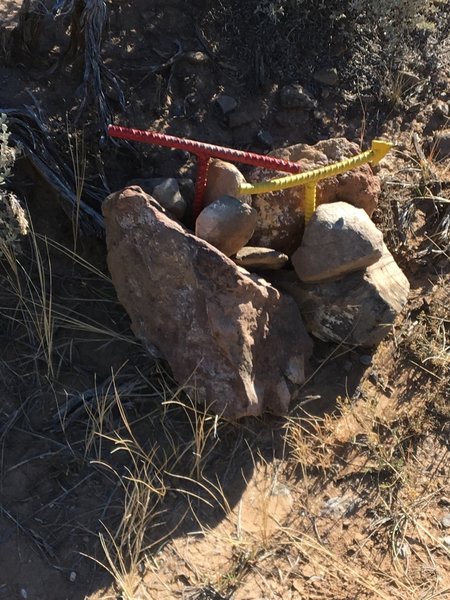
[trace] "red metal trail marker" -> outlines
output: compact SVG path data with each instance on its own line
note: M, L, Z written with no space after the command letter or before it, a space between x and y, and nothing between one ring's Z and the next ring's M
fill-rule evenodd
M215 158L252 165L294 174L301 172L300 164L269 156L253 153L177 137L156 132L123 127L112 125L108 125L108 136L134 141L188 151L197 157L197 170L193 211L195 219L203 208L203 197L207 181L208 169L211 158Z

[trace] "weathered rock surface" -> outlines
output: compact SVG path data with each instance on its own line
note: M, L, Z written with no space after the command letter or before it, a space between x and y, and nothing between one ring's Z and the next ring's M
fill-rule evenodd
M157 348L170 364L175 378L193 398L216 413L223 413L230 418L261 414L265 409L280 414L287 410L293 389L304 381L304 366L310 355L312 343L305 330L298 308L292 299L281 294L267 283L242 272L233 262L207 243L190 234L180 225L161 212L156 202L139 188L132 187L110 195L104 202L109 267L119 299L131 317L133 331L150 348Z
M409 282L388 250L384 245L382 257L364 271L349 274L338 280L313 284L301 283L293 272L284 271L274 272L270 279L280 289L290 294L297 302L308 329L314 336L325 341L339 342L366 347L378 344L389 332L392 324L406 302L409 291Z
M304 226L304 186L251 197L251 203L258 213L258 222L250 245L269 247L291 255L300 244ZM380 190L379 180L373 173L371 167L366 164L347 172L321 181L317 187L317 204L343 201L365 210L371 216L375 208ZM301 144L273 151L271 155L292 161L301 163L303 170L307 171L333 163L352 156L359 152L358 146L344 138L338 138L322 141L312 146ZM256 182L280 176L279 172L256 168L249 176L249 180Z
M289 260L288 256L272 249L266 248L246 246L239 250L234 258L236 264L249 270L276 270L282 268Z
M292 85L287 85L281 88L280 93L280 103L283 108L295 108L312 109L317 107L317 101L313 99L311 95L299 84L290 84Z
M240 250L249 240L253 234L256 225L257 215L256 211L248 205L233 197L229 196L224 196L217 199L202 210L196 221L195 228L195 232L198 237L208 242L214 246L227 256L231 256Z
M172 213L178 218L182 219L186 211L186 203L181 194L177 181L174 177L165 179L159 184L154 187L153 194L154 198L166 209Z
M318 282L340 277L348 273L366 268L381 258L383 250L383 235L376 227L365 211L344 202L320 205L304 229L304 234L301 245L292 256L292 263L299 278L305 282Z
M212 159L208 171L208 177L203 199L204 206L206 206L218 198L226 196L238 197L238 192L240 185L246 182L245 178L235 165L218 159ZM239 198L244 202L249 203L249 196L240 196Z

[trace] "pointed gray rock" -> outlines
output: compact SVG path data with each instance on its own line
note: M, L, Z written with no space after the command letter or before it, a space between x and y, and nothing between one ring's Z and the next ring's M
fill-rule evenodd
M153 190L153 196L161 205L179 219L183 218L186 211L186 203L181 194L177 180L174 178L168 178L163 180L160 184L156 185Z

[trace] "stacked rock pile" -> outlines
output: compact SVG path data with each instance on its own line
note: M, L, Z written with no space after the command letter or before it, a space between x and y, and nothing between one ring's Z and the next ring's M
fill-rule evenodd
M408 282L384 243L382 234L371 220L380 189L378 180L368 164L318 184L318 208L305 228L303 211L304 193L301 187L253 197L238 195L239 186L245 179L235 165L217 160L210 166L204 208L195 222L195 234L177 222L186 206L175 180L154 182L151 196L138 187L129 187L108 197L104 204L108 249L108 263L119 298L131 317L133 330L154 356L163 356L169 363L175 377L194 398L214 411L232 418L260 414L266 410L285 414L296 389L304 381L313 342L307 332L322 340L364 346L376 345L388 334L396 317L406 302L409 290ZM358 147L344 139L322 141L314 146L300 145L275 151L275 155L292 160L300 160L305 170L328 164L358 153ZM274 173L255 169L247 177L253 181L271 178Z

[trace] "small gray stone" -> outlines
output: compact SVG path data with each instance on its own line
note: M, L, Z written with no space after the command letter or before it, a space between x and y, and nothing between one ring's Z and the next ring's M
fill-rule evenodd
M280 252L267 248L246 246L238 251L234 259L236 264L249 270L276 270L281 268L289 261L288 256Z
M335 517L340 517L349 513L350 510L356 505L356 501L348 495L341 496L335 496L330 498L324 502L323 507L321 513L322 516Z
M442 526L445 528L449 528L450 526L450 513L447 513L442 517L441 522Z
M364 366L371 366L373 361L372 358L372 356L367 354L362 354L364 355L360 355L359 360L360 364L361 364Z
M313 99L309 93L299 84L285 85L280 91L280 103L283 108L295 108L312 109L317 107L317 101Z
M441 537L441 541L446 547L450 548L450 536L446 536L442 538Z
M225 115L233 111L238 106L238 102L233 97L223 94L217 97L216 102L222 111L223 115Z
M271 133L265 130L259 130L256 136L257 141L263 146L268 149L273 147L273 145L274 141L272 136Z
M218 249L227 256L235 255L249 240L253 234L255 228L257 217L257 212L248 205L233 197L229 196L222 196L210 204L201 212L196 221L195 230L196 236L206 241Z
M138 178L128 181L126 187L135 186L139 186L146 194L153 195L154 188L156 187L164 182L168 178L160 177L150 177L148 178ZM177 181L181 195L188 203L192 204L194 193L194 182L188 178L177 178Z
M325 85L334 86L339 83L339 76L336 68L323 68L325 69L320 69L314 73L313 77L317 82Z
M302 281L309 282L316 282L329 280L340 277L348 273L363 269L379 260L383 251L383 236L364 210L343 202L319 205L306 227L301 245L292 256L292 263L297 274Z
M186 203L180 192L177 180L172 178L165 179L153 189L153 196L164 208L174 214L177 218L181 218L184 216L186 209Z

